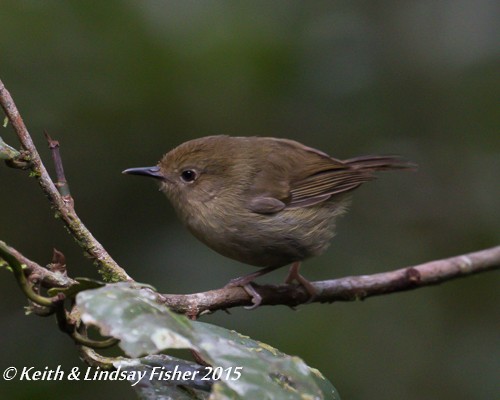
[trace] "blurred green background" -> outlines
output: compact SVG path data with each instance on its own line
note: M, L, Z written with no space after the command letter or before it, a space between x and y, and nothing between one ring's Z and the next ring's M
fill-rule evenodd
M292 138L341 158L373 153L397 153L420 164L419 173L388 173L357 191L349 214L340 221L337 237L326 255L306 262L302 271L311 280L374 273L485 248L500 243L500 147L498 99L498 9L493 1L176 1L3 1L0 5L0 77L11 92L48 166L53 169L42 133L44 129L61 142L65 167L79 215L112 255L137 281L151 283L164 293L191 293L223 286L229 279L254 270L212 252L185 231L153 181L120 175L124 168L154 165L164 152L187 140L213 134L274 136ZM372 298L365 302L302 306L297 312L285 307L263 307L255 311L232 310L230 315L220 312L202 319L236 330L301 358L324 373L346 399L491 399L499 397L500 349L498 307L500 288L497 271L407 293ZM49 262L53 246L66 253L70 275L97 277L92 266L54 216L37 184L22 172L0 166L0 238L42 264ZM26 302L10 273L0 270L0 371L9 366L64 367L82 366L73 343L57 329L52 318L25 317L23 307ZM1 399L134 398L128 384L108 382L0 382ZM0 134L7 143L18 146L10 126ZM279 283L286 273L284 269L261 280Z

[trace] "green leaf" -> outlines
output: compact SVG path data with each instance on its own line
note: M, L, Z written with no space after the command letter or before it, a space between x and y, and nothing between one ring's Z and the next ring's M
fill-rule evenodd
M145 374L143 378L139 381L133 379L130 381L139 398L147 400L154 399L171 400L204 400L209 398L209 392L213 383L201 380L203 374L199 374L196 380L180 381L167 385L155 371L171 371L180 366L181 372L190 371L194 372L204 368L194 363L182 360L162 354L163 355L152 355L138 359L130 360L119 360L114 363L115 368L125 371L137 371ZM166 383L173 383L172 379ZM185 387L179 387L181 383Z
M209 376L217 380L212 389L211 400L232 399L298 399L340 399L336 390L318 371L307 366L300 358L287 355L268 345L251 339L236 332L198 321L192 321L181 315L175 314L163 306L155 302L155 296L150 290L134 287L128 283L116 283L98 289L82 292L77 295L77 304L82 310L82 319L84 323L94 325L100 328L102 334L120 339L120 347L130 356L135 358L147 354L154 354L169 348L189 348L198 352L201 357L214 368Z

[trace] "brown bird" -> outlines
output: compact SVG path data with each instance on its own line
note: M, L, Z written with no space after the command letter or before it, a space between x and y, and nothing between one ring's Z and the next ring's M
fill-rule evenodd
M262 137L209 136L185 142L167 153L155 167L126 169L123 173L148 176L160 180L160 189L165 193L182 221L195 237L220 254L238 261L263 268L253 273L231 280L227 286L243 286L252 296L255 307L262 300L251 284L255 278L287 264L292 264L286 283L297 281L308 291L312 299L317 294L313 285L298 272L301 261L324 252L334 235L335 219L346 211L349 200L349 192L366 182L374 179L374 171L401 169L413 169L415 165L394 156L364 156L340 161L322 152L292 140Z

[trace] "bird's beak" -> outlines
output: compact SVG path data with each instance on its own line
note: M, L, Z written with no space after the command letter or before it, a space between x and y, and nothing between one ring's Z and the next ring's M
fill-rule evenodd
M123 174L138 175L146 176L158 179L164 179L164 177L161 173L160 168L157 166L153 166L155 167L150 167L132 168L122 171Z

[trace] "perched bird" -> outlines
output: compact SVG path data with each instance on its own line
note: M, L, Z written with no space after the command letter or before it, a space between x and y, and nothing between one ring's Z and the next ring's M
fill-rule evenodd
M364 156L340 161L320 151L291 140L266 137L209 136L185 142L167 153L155 167L126 169L123 173L153 177L160 181L160 190L164 192L182 221L195 237L217 252L227 257L262 268L255 272L232 280L227 286L242 286L251 294L256 305L260 303L260 297L251 285L252 279L288 264L293 264L286 282L298 281L314 297L316 292L312 284L298 273L300 261L323 253L333 238L336 218L345 212L349 199L349 192L366 182L372 180L376 171L414 168L413 164L394 156Z

